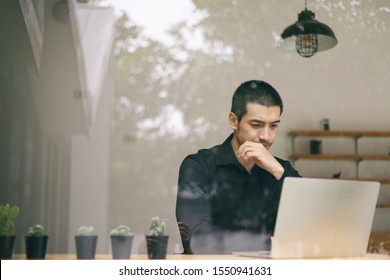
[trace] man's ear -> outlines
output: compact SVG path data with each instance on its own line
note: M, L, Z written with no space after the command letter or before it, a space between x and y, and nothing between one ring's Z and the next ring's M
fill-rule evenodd
M238 128L238 119L236 115L232 112L230 112L229 115L229 124L232 129L235 130Z

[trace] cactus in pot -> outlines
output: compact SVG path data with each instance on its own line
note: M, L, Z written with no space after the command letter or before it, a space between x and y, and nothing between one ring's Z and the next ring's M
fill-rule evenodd
M98 236L94 234L94 227L92 226L82 226L78 228L77 233L75 236L76 251L77 259L94 259L95 257L97 242Z
M12 206L12 207L8 204L4 205L0 205L0 236L10 236L14 235L14 222L13 224L14 219L18 216L20 209L16 206Z
M132 245L133 239L133 235L129 227L125 225L119 225L117 228L113 229L110 233L112 252L113 259L129 259L131 252Z
M38 224L35 225L31 227L30 227L26 235L25 234L26 255L27 259L44 259L45 257L48 239L48 235L45 234L45 229L42 225Z
M8 203L4 205L0 205L0 259L11 259L12 257L14 247L15 239L14 221L20 212L19 207L15 206L10 206Z
M151 259L165 259L166 257L168 243L169 237L166 232L166 224L164 221L160 221L159 217L156 216L151 219L149 229L149 234L145 236L147 244L148 258Z

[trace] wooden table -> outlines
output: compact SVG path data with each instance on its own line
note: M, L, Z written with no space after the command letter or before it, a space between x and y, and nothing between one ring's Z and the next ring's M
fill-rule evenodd
M168 254L166 259L169 260L252 260L257 258L249 257L245 257L234 255L196 255L172 254ZM75 260L77 259L75 254L47 254L45 258L47 260ZM362 258L340 258L343 259L351 259L374 260L390 260L390 255L378 254L368 254ZM112 254L97 254L95 257L96 260L112 260ZM132 254L130 258L132 260L146 260L148 259L146 254ZM13 260L25 260L26 258L24 254L17 254L13 256Z

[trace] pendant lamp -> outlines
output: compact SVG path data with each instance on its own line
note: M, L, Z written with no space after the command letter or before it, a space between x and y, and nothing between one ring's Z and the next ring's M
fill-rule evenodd
M281 35L281 38L279 42L278 47L283 50L289 52L296 51L303 57L307 58L313 56L317 52L329 49L335 46L338 42L332 29L328 26L316 20L313 12L307 9L307 4L305 0L305 10L298 14L298 21L286 28Z

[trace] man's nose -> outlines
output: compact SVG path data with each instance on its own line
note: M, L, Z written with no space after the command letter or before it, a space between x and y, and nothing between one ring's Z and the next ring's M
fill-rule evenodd
M259 132L258 136L260 140L262 140L269 141L270 139L270 131L269 126L268 128L267 126L259 130Z

